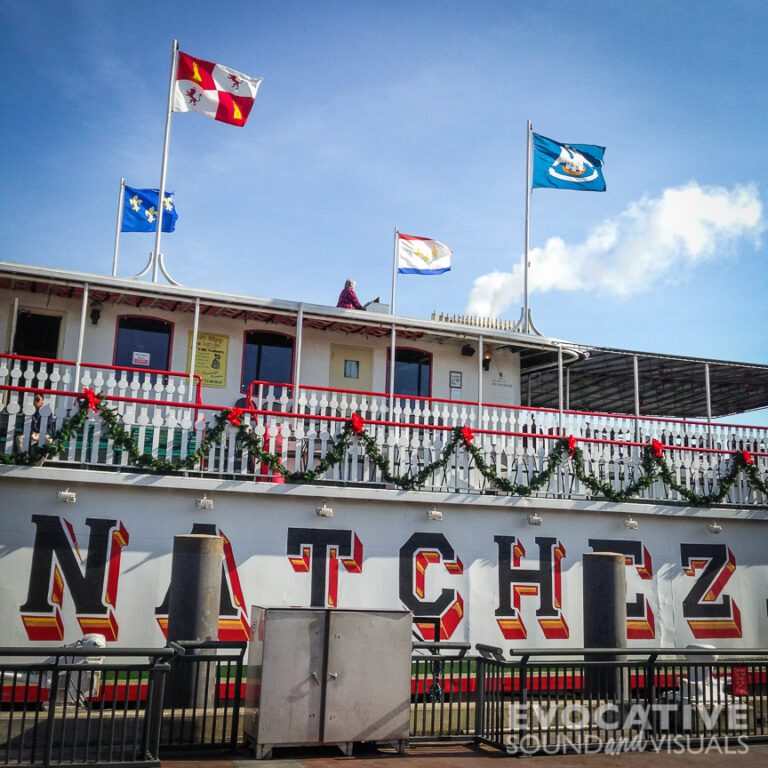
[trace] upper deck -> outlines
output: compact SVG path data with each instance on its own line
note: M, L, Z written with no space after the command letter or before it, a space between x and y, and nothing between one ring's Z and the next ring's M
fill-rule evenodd
M28 451L34 418L33 392L46 392L47 406L40 412L41 430L63 449L47 463L128 471L147 470L297 482L358 484L471 493L504 493L578 499L588 497L708 504L767 505L768 429L717 421L717 417L768 405L767 367L595 349L515 331L494 322L463 319L417 320L292 302L235 296L18 265L0 264L0 330L8 351L0 356L0 449L14 461L14 450ZM98 394L102 404L80 425L78 399L87 388ZM222 416L242 408L240 430Z

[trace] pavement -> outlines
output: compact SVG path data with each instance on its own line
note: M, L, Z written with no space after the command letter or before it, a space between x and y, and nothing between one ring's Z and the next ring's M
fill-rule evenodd
M543 755L522 758L512 757L492 748L460 745L419 745L410 747L405 756L399 756L394 751L383 748L357 746L353 757L344 757L336 748L328 747L293 749L275 749L273 759L260 763L266 768L501 768L495 761L523 759L529 768L607 768L618 763L625 768L768 768L768 744L749 744L744 747L733 744L728 746L697 748L693 751L676 754L674 745L670 751L629 752L618 755L599 754L579 755ZM187 754L181 759L162 759L162 768L257 768L251 753L243 752L234 759L220 759L210 754L193 757Z

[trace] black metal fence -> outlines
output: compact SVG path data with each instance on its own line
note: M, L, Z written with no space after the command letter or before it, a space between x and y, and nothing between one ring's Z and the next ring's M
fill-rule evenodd
M247 646L245 642L178 642L170 645L180 652L172 660L162 716L160 746L162 750L196 749L224 749L235 752L242 742L240 717L244 690L244 655Z
M171 649L64 648L59 649L0 648L0 765L39 765L132 764L159 765L159 739L158 716L162 709L165 677L170 668L166 661L176 653Z
M751 741L768 739L768 656L765 651L751 652L747 658L744 650L715 650L696 648L669 650L562 649L511 652L512 659L505 659L500 649L480 646L476 690L476 739L513 754L607 751L613 753L646 749L697 748L710 742L741 747Z
M751 741L768 739L768 651L689 649L565 649L504 652L499 648L478 644L470 657L467 643L414 643L411 670L410 741L460 740L490 745L514 755L576 751L589 752L692 747L711 742L742 746ZM158 764L158 757L180 749L237 751L243 744L241 711L245 692L244 660L246 643L174 643L163 649L0 649L0 765Z

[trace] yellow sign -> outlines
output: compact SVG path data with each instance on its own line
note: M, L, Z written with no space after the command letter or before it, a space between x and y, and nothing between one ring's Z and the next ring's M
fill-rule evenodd
M203 386L208 387L225 388L228 354L229 336L205 333L198 333L194 372L202 377ZM187 366L188 368L191 360L192 333L189 333Z

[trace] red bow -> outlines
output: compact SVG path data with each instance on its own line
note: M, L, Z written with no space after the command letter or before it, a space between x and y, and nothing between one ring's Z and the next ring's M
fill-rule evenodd
M228 413L226 417L230 424L236 427L240 427L241 420L243 413L243 409L237 407L233 407Z
M748 465L754 465L754 459L749 451L743 450L741 453L744 462Z
M463 426L461 429L461 435L466 444L472 444L474 438L474 434L471 428L467 426Z
M660 441L656 439L652 439L651 443L651 447L654 454L656 458L662 458L663 453L664 449L664 444L660 442Z
M100 402L98 397L93 389L85 388L83 391L83 395L87 403L89 409L94 412L97 412L99 403Z
M351 417L351 423L353 432L357 435L361 434L364 428L364 421L362 417L357 413L353 413Z
M572 436L567 436L567 442L570 455L573 456L575 452L576 448L576 439Z

